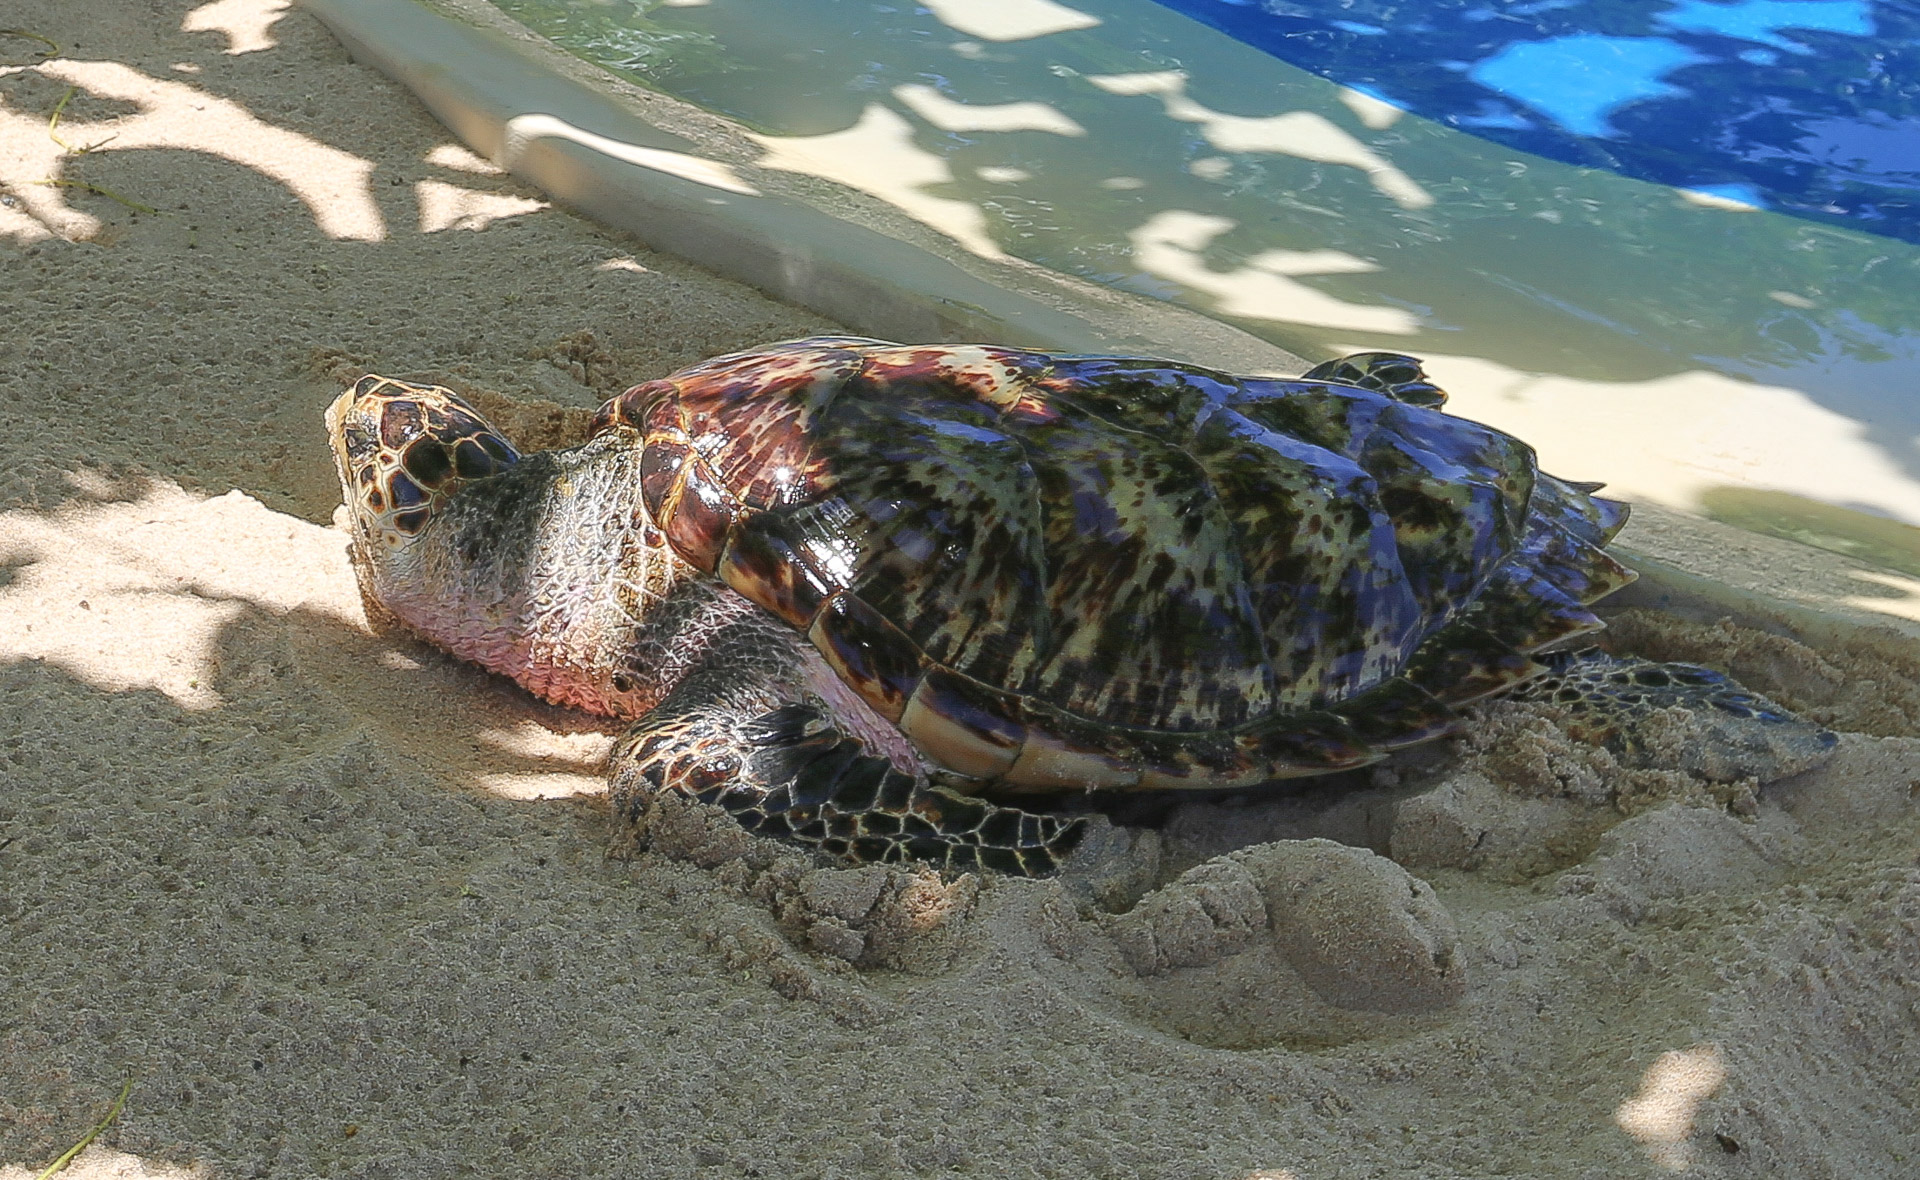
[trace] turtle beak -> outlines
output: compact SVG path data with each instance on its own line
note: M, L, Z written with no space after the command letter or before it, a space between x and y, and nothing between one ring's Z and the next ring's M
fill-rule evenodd
M378 378L367 377L335 399L324 415L345 505L356 539L371 539L389 508L381 469L380 414L385 398L369 397L378 387Z

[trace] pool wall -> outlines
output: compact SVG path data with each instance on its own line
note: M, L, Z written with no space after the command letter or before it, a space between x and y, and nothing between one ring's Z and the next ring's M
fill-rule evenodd
M881 338L949 342L987 339L1048 350L1159 355L1246 372L1297 373L1307 362L1286 350L1197 313L1064 276L1025 263L974 258L958 248L941 250L937 234L861 193L827 190L751 165L761 150L723 120L618 79L549 45L485 4L456 0L432 6L400 0L303 0L357 58L409 87L470 148L584 215L636 235L649 246Z
M1298 373L1308 362L1270 343L1191 311L1087 283L1028 264L977 258L862 193L753 166L761 149L726 120L624 81L554 47L478 0L301 0L356 57L405 85L470 148L584 215L635 235L648 245L875 336L912 341L989 340L1051 350L1156 355L1250 373ZM1819 550L1638 503L1617 549L1643 576L1611 604L1652 606L1696 618L1727 617L1816 643L1842 643L1871 631L1875 642L1920 656L1920 581L1892 576Z

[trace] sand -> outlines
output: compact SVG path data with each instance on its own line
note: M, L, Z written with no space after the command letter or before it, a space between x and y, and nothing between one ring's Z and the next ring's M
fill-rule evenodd
M0 1178L30 1178L83 1135L131 1078L127 1107L69 1172L89 1176L1291 1177L1912 1176L1920 1166L1920 759L1913 668L1861 651L1816 652L1779 637L1629 619L1629 644L1736 663L1753 684L1848 732L1828 765L1766 787L1627 767L1512 706L1476 733L1344 785L1280 802L1211 801L1178 809L1151 835L1106 831L1077 875L1039 882L825 869L688 810L665 809L641 841L617 834L593 795L610 733L412 643L369 633L331 515L338 499L319 416L342 378L370 368L577 410L630 383L725 349L834 326L579 221L460 149L402 91L349 59L314 20L273 0L52 5L0 0L0 24L59 42L0 35ZM535 406L514 429L562 434L578 417Z

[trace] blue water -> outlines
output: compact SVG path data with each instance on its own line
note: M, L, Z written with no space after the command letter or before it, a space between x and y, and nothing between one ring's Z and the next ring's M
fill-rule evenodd
M1687 189L1703 190L1765 208L1920 243L1920 7L1905 0L1539 0L1526 3L1441 0L1157 0L1264 52L1445 125L1537 155Z

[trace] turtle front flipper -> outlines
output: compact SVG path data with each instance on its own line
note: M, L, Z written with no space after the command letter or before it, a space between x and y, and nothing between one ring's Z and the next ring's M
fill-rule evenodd
M768 710L764 701L739 701L694 677L638 723L617 744L610 758L610 790L617 814L638 822L652 797L667 791L722 807L750 831L804 845L848 863L896 863L914 859L957 870L981 868L1012 874L1041 875L1058 869L1081 836L1084 822L1022 811L944 790L921 775L906 774L843 731L826 711L811 703L790 702Z
M1403 354L1379 351L1372 351L1347 355L1316 365L1303 374L1301 379L1338 382L1382 393L1404 403L1430 408L1439 408L1447 401L1447 394L1429 379L1419 359Z

